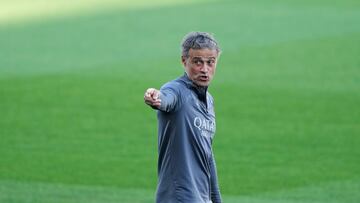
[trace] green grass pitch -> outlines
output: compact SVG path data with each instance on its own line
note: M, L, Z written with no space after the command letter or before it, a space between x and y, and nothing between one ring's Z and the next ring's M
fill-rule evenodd
M214 97L217 117L217 129L214 146L220 184L224 202L235 203L360 203L360 4L358 0L334 1L317 0L311 1L260 0L254 1L189 1L182 3L158 3L154 6L132 7L111 6L70 13L59 17L45 15L40 18L25 17L11 23L0 22L0 203L86 203L117 202L128 203L153 202L156 187L157 145L156 116L154 111L143 104L143 93L147 87L157 87L183 73L180 61L180 41L187 32L200 30L214 33L223 50L214 81L209 89ZM12 1L0 0L0 6Z

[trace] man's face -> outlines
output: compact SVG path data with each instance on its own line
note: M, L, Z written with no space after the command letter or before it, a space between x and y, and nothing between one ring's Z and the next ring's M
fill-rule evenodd
M200 86L209 86L210 83L214 76L217 63L218 52L215 50L209 49L205 48L207 49L190 49L189 52L189 57L182 57L182 62L184 66L186 72L191 80L196 84Z

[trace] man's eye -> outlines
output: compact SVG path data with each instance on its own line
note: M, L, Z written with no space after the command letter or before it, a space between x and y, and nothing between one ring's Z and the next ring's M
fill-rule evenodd
M202 61L200 60L196 60L193 62L197 65L201 65L202 63Z
M210 65L213 65L215 62L215 60L210 60L206 62Z

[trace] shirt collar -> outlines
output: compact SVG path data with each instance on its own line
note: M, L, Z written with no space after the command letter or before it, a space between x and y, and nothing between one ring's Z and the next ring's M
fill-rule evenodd
M206 103L206 99L208 86L200 86L194 83L188 76L186 72L185 72L181 79L185 82L189 89L193 90L197 95L199 99Z

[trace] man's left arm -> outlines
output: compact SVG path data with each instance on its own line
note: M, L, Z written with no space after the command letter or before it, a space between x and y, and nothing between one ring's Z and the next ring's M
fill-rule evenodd
M218 184L217 172L215 159L213 153L210 162L210 172L211 178L210 176L211 186L211 199L213 203L220 203L222 202L221 197L220 190Z

